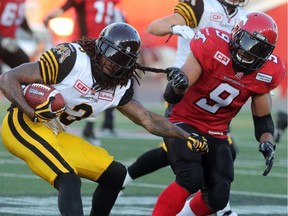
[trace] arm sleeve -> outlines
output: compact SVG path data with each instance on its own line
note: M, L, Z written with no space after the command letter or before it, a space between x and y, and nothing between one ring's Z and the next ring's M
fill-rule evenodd
M198 0L194 2L196 3L192 5L192 1L184 1L186 2L180 1L174 8L174 13L178 13L179 14L185 19L186 23L186 25L192 28L193 28L197 27L202 16L204 11L204 4L203 0Z

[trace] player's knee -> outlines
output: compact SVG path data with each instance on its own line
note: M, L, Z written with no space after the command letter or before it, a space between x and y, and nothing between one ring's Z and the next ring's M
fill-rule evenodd
M77 174L73 173L62 173L64 174L60 174L56 179L54 183L54 187L59 191L63 188L65 187L65 189L70 188L80 188L81 186L81 180L79 176Z
M218 211L219 210L223 209L227 204L229 200L230 189L230 185L228 183L224 182L220 182L217 184L212 188L210 190L208 194L208 200L209 206L213 209Z
M191 193L195 193L196 192L203 187L204 183L203 168L197 163L193 165L191 169L183 171L177 175L176 176L176 182Z
M126 168L124 165L116 161L113 161L109 166L103 173L99 178L97 181L98 183L104 185L102 186L112 187L116 189L121 189L125 178L126 176L127 169Z

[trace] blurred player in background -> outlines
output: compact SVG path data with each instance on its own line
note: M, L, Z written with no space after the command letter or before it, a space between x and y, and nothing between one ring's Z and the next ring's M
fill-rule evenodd
M287 126L287 112L282 111L278 111L276 115L276 122L275 133L274 138L276 143L279 143L280 141L280 139L284 131L286 130Z
M3 63L7 65L11 68L13 68L19 65L30 61L29 56L24 52L22 48L19 47L16 37L16 31L20 28L27 32L33 39L33 33L31 29L28 24L27 20L25 16L25 0L1 0L0 5L0 75L2 72L2 65Z
M116 22L127 22L123 13L120 9L116 7L116 4L120 2L120 0L67 0L63 5L52 12L44 19L44 23L47 27L50 20L59 16L71 8L74 8L75 12L75 23L72 36L72 40L76 40L84 36L94 38L98 38L99 34L104 27L111 23ZM100 146L101 142L96 135L94 131L94 124L96 120L95 118L90 118L86 120L86 124L83 130L82 134L85 139L94 144ZM114 130L114 108L111 108L104 111L104 120L102 124L102 129L109 133L109 135L115 135Z
M192 38L197 30L204 27L214 27L230 32L235 24L246 12L242 7L247 5L248 1L242 0L208 0L186 1L180 0L178 4L175 6L173 14L167 16L154 21L148 27L149 34L150 33L157 36L173 35L178 35L178 40L175 67L181 67L184 63L188 55L191 51L189 45ZM149 151L140 156L132 165L128 167L128 172L125 184L135 179L168 165L165 149L161 147ZM221 211L218 212L217 215L227 215L234 216L238 214L232 213L229 202L226 207ZM165 116L168 118L174 105L173 104L169 104L166 110ZM235 160L236 152L230 136L229 140L231 144L231 150L233 153L233 157Z

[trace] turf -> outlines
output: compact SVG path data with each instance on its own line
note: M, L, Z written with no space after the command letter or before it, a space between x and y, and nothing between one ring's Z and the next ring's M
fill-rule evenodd
M265 163L262 154L258 152L258 144L254 137L253 127L250 111L244 109L239 114L232 122L232 133L235 140L238 151L237 157L235 163L235 179L232 185L231 198L231 205L241 215L287 215L287 132L285 132L281 138L281 142L277 145L276 156L274 166L270 174L266 177L261 175L265 168ZM34 175L26 166L23 162L12 155L5 149L0 140L0 215L8 216L15 215L59 215L57 207L57 194L55 190L45 182ZM157 196L159 195L165 186L174 180L174 176L170 168L165 168L138 179L133 182L123 191L124 195L119 198L112 212L112 215L150 215ZM116 112L116 119L115 126L118 136L112 137L107 137L96 129L101 139L103 146L114 156L116 160L120 161L127 165L131 164L139 155L150 149L158 146L161 142L161 138L148 134L145 130L138 126L136 126L120 113ZM85 213L87 216L89 213L91 195L97 184L83 180L82 191ZM80 134L82 129L83 123L78 122L68 130L71 132ZM7 107L7 103L2 103L0 115L0 119L3 119ZM163 113L162 106L150 107L158 113ZM101 117L96 121L101 123Z

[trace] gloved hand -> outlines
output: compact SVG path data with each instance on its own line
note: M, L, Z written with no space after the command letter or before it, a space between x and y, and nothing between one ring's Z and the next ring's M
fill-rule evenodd
M179 68L175 67L169 67L166 69L167 73L167 79L170 83L171 81L171 86L174 88L178 88L182 90L186 90L187 89L189 85L189 81L188 78Z
M259 150L263 155L266 161L265 163L267 167L266 168L264 172L263 171L263 176L267 176L270 171L272 167L274 162L274 158L276 146L270 142L266 141L259 144Z
M66 108L67 107L65 107L61 109L56 111L52 111L51 105L55 99L55 97L51 96L53 97L49 97L46 101L41 104L38 105L34 110L34 114L33 121L36 122L45 122L49 121L54 118L55 118L61 114L62 113L63 113Z
M209 152L209 150L206 138L195 133L192 133L187 139L187 144L188 148L192 150L193 151L197 150L195 151L202 153L200 154L205 154Z
M173 25L175 26L171 26L172 32L172 34L174 34L182 37L186 39L192 39L194 35L195 35L193 30L188 26L184 25Z

